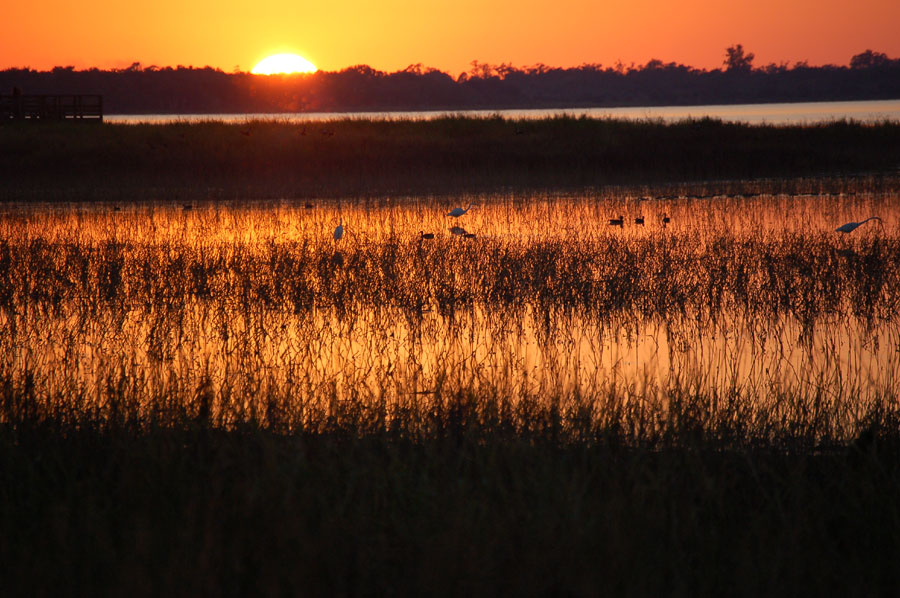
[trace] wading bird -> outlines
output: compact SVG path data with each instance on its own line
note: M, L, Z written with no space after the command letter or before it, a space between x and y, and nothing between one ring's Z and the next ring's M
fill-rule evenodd
M456 207L446 214L452 217L457 218L465 214L472 207L471 203L467 208L463 209L460 207Z
M878 220L880 223L881 221L880 217L874 216L859 222L851 222L844 224L834 230L837 232L841 232L846 234L850 233L860 226L871 220Z
M611 226L616 226L623 227L624 221L624 217L622 216L617 217L619 218L615 218L609 219L608 224Z
M342 218L341 216L339 224L335 229L333 237L335 242L339 241L342 238L343 234L343 229Z

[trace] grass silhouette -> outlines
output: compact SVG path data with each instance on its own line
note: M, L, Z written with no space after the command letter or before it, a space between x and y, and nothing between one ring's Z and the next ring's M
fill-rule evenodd
M752 126L705 119L674 123L561 117L538 120L450 117L422 121L343 119L314 124L293 124L276 121L253 121L241 124L206 123L155 125L112 125L90 128L44 125L5 128L0 147L6 158L1 166L0 199L153 200L170 197L190 199L224 199L475 192L519 188L574 189L591 186L858 174L895 175L900 153L900 126L896 123L864 124L843 121L805 126Z

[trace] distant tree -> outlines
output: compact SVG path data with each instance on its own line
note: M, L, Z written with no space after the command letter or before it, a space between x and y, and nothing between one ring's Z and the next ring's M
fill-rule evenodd
M547 73L552 69L543 63L539 63L525 68L525 72L529 75L541 75Z
M509 75L516 74L520 73L521 71L511 64L507 63L503 63L495 69L498 75L503 79L507 78Z
M482 63L477 60L474 60L470 63L471 67L469 73L470 78L478 78L487 79L491 77L495 70L493 66L488 63Z
M354 75L358 75L369 78L376 78L384 76L384 72L376 70L368 65L361 64L350 66L338 72L341 74Z
M737 44L726 49L726 57L724 63L727 71L748 71L752 69L752 62L755 57L754 53L745 53L742 44Z
M770 75L778 74L786 72L788 69L788 64L785 62L778 63L780 64L771 63L762 68L762 71Z
M874 52L871 50L867 50L864 52L856 55L851 58L850 65L852 69L875 68L888 66L891 62L885 53L878 52Z

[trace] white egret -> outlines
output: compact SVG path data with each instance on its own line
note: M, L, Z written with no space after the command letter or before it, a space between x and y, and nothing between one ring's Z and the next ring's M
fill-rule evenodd
M464 209L460 207L456 207L446 214L452 217L457 218L465 214L472 206L471 202L468 207Z
M341 216L339 224L336 228L333 235L335 243L336 242L338 241L342 238L343 234L343 227L342 218Z
M834 230L837 232L841 232L846 234L850 233L860 226L871 220L878 220L880 223L881 221L880 217L874 216L859 222L851 222L844 224Z

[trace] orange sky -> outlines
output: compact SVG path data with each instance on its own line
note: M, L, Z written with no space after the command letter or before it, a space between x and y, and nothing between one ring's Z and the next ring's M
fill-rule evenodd
M420 62L455 75L468 69L471 60L526 66L541 62L551 66L575 66L587 62L610 66L617 62L642 64L653 58L704 68L720 67L726 47L739 42L756 55L755 65L806 60L812 65L849 63L850 56L870 48L900 58L900 0L761 0L753 4L706 0L522 0L484 3L480 0L301 2L297 0L218 1L162 0L129 2L98 0L88 5L58 0L6 3L0 23L0 68L26 67L43 70L58 66L121 68L137 61L146 66L211 66L231 73L236 67L247 72L267 54L287 51L304 55L323 70L337 70L360 63L390 72Z

